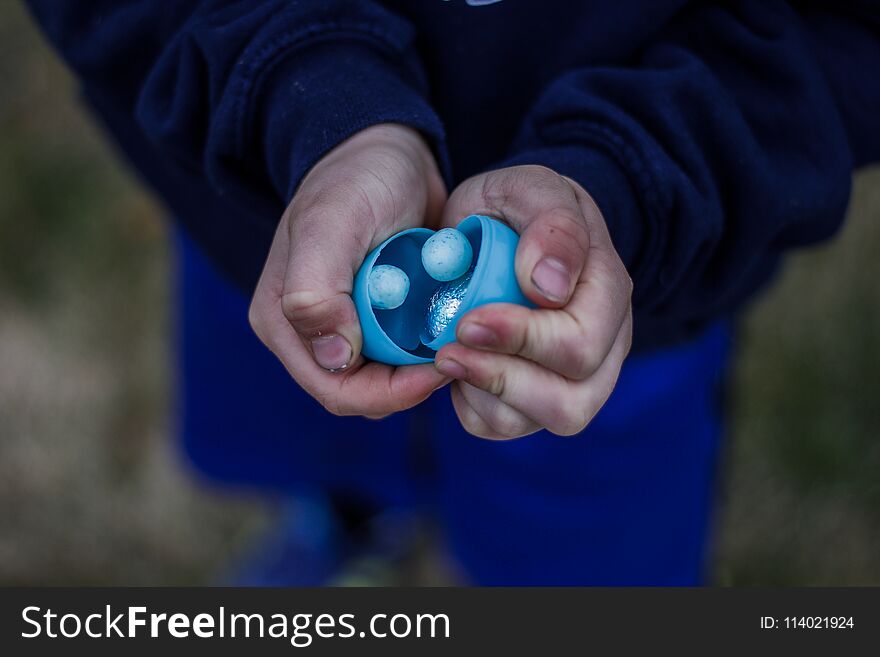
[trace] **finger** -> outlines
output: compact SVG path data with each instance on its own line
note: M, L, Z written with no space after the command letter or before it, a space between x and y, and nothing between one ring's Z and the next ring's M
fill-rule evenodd
M338 385L331 385L329 390L322 393L325 407L338 415L363 415L375 417L381 417L411 408L425 400L435 391L448 383L449 379L436 371L431 364L412 365L403 367L393 367L380 363L370 362L354 371L344 373L338 380Z
M263 340L302 388L316 399L329 411L337 415L362 415L380 417L412 407L423 401L435 390L449 381L430 364L394 368L380 363L360 361L350 369L334 375L329 373L309 357L309 349L280 312L280 300L276 300L276 309L269 311L262 325Z
M584 411L573 394L573 384L562 377L525 359L508 355L470 349L457 343L452 343L442 348L437 357L436 367L442 373L457 380L465 382L496 397L517 410L536 423L555 433L569 435L581 429Z
M572 435L581 431L604 404L614 387L631 340L631 321L627 321L621 329L608 358L588 381L573 382L531 362L515 356L471 349L457 343L448 344L438 353L436 365L439 371L453 378L470 384L495 396L540 425L559 435Z
M451 398L458 417L464 429L469 433L477 437L490 440L503 441L530 434L540 429L537 425L503 403L480 390L462 382L455 382L451 388ZM503 407L505 415L509 412L516 415L517 421L516 427L512 423L512 416L497 419L493 422L484 418L498 415L491 405ZM479 399L475 393L486 396Z
M287 226L287 219L285 215L278 225L249 307L248 317L250 326L261 342L270 347L272 319L273 313L280 313L280 302L283 292L283 281L287 269L289 249L289 230Z
M361 359L348 370L338 375L330 374L313 360L305 343L284 316L281 309L282 277L287 267L287 229L280 227L269 253L249 310L249 319L256 334L279 359L298 384L330 411L338 415L365 415L379 417L414 406L448 381L429 364L396 369L376 363L364 364Z
M464 396L461 389L462 384L455 382L450 389L450 394L456 414L463 428L469 433L477 437L492 440L504 440L504 437L499 434L495 431L489 425L477 412L470 403Z
M455 225L465 216L476 213L489 215L502 219L520 234L515 266L518 281L523 292L529 299L540 306L556 308L564 306L568 301L580 276L590 245L590 236L582 207L569 181L551 170L541 166L520 166L490 172L476 176L464 182L453 192L444 211L444 225Z
M290 206L287 217L290 246L283 286L281 310L294 329L304 341L318 365L331 372L341 371L353 365L359 356L362 344L361 330L351 294L355 274L370 246L363 238L370 230L353 230L357 226L371 226L373 221L369 204L356 202L359 196L330 185L308 194Z
M605 360L630 309L631 286L628 275L604 272L598 255L596 261L588 262L583 280L577 287L569 304L564 309L530 309L514 304L491 304L469 311L459 322L456 331L458 342L470 347L520 356L573 380L583 380L592 375ZM622 270L622 266L611 262L610 266Z

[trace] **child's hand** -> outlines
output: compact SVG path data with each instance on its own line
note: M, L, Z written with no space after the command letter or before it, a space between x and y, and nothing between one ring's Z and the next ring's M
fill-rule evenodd
M453 225L470 213L488 214L505 220L522 235L516 257L516 276L525 295L542 308L534 310L511 304L492 304L475 309L463 317L457 328L457 341L439 350L435 365L442 374L456 379L451 392L459 419L470 433L487 438L502 439L520 437L544 428L558 434L571 435L583 429L609 397L631 343L632 325L630 277L612 245L602 214L588 194L575 182L540 166L520 166L476 176L462 183L451 196L444 212L444 225Z
M384 239L401 230L437 222L447 194L432 155L421 137L413 130L399 125L382 125L365 129L330 152L306 176L281 220L250 308L250 322L257 335L279 358L296 381L330 411L336 414L378 417L416 405L447 379L430 364L400 368L365 361L360 355L362 337L356 311L350 296L355 275L367 253Z

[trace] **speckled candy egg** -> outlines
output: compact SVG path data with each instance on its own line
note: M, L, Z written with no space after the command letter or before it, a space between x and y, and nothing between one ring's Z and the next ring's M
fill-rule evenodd
M406 273L401 269L392 265L378 265L370 271L368 282L368 291L370 302L373 308L389 310L400 307L406 299L410 286L410 280Z
M461 232L453 228L444 228L433 235L424 243L421 253L422 264L426 272L436 280L445 282L454 280L465 274L470 267L473 257L473 249L467 237Z

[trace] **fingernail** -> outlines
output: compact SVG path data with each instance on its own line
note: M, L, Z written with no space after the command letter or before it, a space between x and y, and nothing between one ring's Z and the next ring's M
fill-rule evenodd
M436 362L435 366L438 371L445 376L455 379L462 379L466 377L467 371L463 365L456 361L448 358L445 358Z
M551 301L558 302L567 300L570 287L571 277L565 265L558 259L551 257L544 257L535 267L532 273L531 280L541 294Z
M311 345L314 357L317 363L323 368L331 372L343 370L347 367L352 355L352 349L349 343L340 335L331 335L316 338L311 341Z
M478 347L486 347L495 345L498 341L497 336L494 331L484 325L473 322L466 322L459 325L458 330L458 338L462 343Z

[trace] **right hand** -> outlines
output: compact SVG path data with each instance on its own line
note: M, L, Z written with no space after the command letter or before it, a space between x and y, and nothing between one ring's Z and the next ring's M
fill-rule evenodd
M362 336L351 294L355 274L368 253L391 234L413 227L437 227L446 198L446 190L432 154L418 132L404 126L387 124L364 129L334 149L314 166L299 187L280 222L250 306L249 320L256 334L281 361L297 383L333 414L379 417L417 405L448 380L430 364L397 368L366 360L361 356Z

